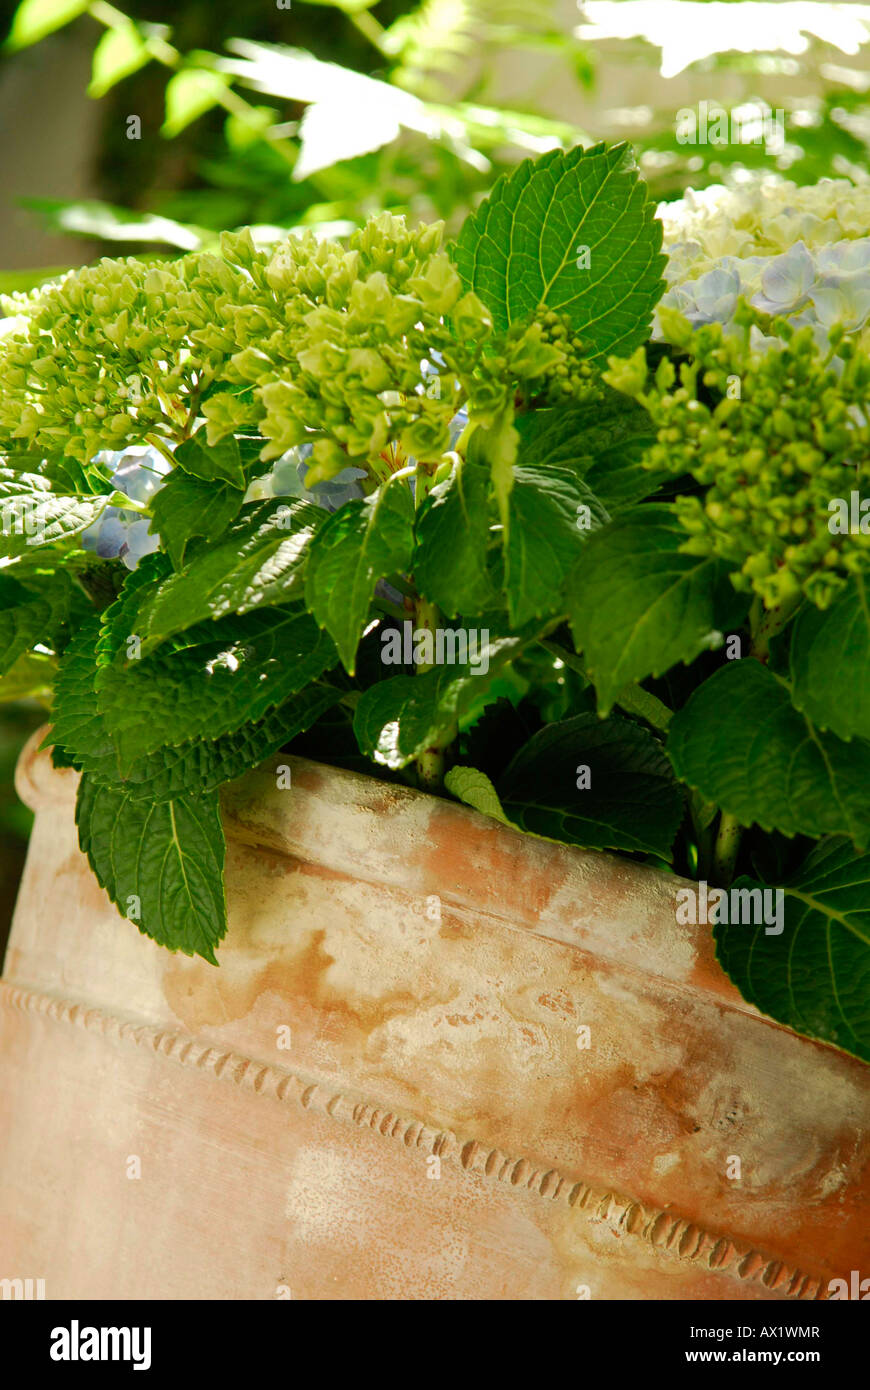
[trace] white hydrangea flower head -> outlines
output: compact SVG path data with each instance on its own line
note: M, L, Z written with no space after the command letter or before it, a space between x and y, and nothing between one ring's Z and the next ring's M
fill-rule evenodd
M870 343L870 182L856 186L844 179L824 179L815 185L800 186L772 174L760 176L739 171L730 185L715 185L702 190L687 190L682 200L660 205L657 213L664 226L664 249L670 258L665 275L669 287L661 306L678 309L694 326L719 321L728 332L740 295L765 314L789 317L797 327L809 323L820 343L826 342L829 329L839 323L865 347ZM760 347L778 341L753 329ZM665 337L657 314L653 324L654 337ZM735 277L740 288L734 293Z

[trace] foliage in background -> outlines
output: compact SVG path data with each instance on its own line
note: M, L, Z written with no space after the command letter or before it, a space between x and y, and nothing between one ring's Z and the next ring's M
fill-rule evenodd
M219 0L175 6L132 0L124 11L102 0L23 0L13 18L6 51L12 53L86 14L99 35L89 93L106 104L102 174L107 202L63 203L46 196L30 204L55 227L130 247L194 249L228 227L248 225L264 240L296 226L315 226L330 234L346 232L382 208L427 220L443 218L453 232L496 177L525 156L621 133L633 139L645 179L657 197L671 197L720 179L731 166L784 173L800 184L833 174L867 177L870 110L865 74L843 61L860 53L870 37L870 5L733 3L726 9L697 0L627 0L582 5L574 31L557 19L553 0L427 0L411 8L390 0L298 0L291 10ZM728 143L682 144L667 81L655 105L606 110L591 103L597 67L619 74L621 67L680 82L687 69L702 101L728 75L726 110L735 113L736 133ZM784 144L767 130L776 105L785 111ZM142 118L143 140L127 140L126 118L132 112ZM508 94L500 66L509 53L514 77ZM560 91L558 111L550 108L550 88Z

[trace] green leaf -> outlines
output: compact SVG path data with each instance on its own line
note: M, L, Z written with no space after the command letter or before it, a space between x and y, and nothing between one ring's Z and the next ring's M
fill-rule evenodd
M48 225L66 233L121 242L169 245L186 251L200 248L204 243L217 240L213 232L191 224L182 224L156 214L135 212L97 200L65 200L22 197L19 201L22 206L39 214Z
M15 13L10 32L5 45L9 51L15 51L35 43L82 14L89 6L91 0L22 0Z
M827 611L821 611L807 602L795 619L791 645L791 676L793 684L793 704L818 726L848 740L855 736L870 740L870 597L865 577L855 573Z
M457 267L467 288L473 289L492 312L498 328L529 317L540 304L565 314L596 356L629 352L648 337L652 312L664 289L661 225L633 166L629 147L622 142L607 149L603 144L568 151L552 150L536 161L527 160L497 182L492 193L464 223L454 251ZM583 247L589 248L589 268L579 268Z
M478 629L480 645L477 650L475 664L443 665L414 676L400 675L378 682L362 694L355 710L354 729L361 751L376 762L392 769L402 768L453 731L456 722L500 673L540 632L492 638L486 629Z
M635 401L607 387L602 398L587 403L534 410L520 416L516 422L521 435L518 463L570 465L578 470L585 461L591 463L596 456L629 440L639 438L648 443L655 443L655 429L646 410Z
M714 928L718 959L743 996L761 1011L801 1033L829 1042L870 1062L870 855L856 856L848 841L836 836L815 847L799 871L784 887L782 934L767 934L764 925L718 922ZM735 888L757 887L751 879L739 879Z
M490 779L484 773L473 767L456 766L447 773L444 779L445 788L459 800L483 814L509 825L510 823L502 808L498 795Z
M512 404L499 414L490 426L477 425L470 433L466 454L468 460L485 467L489 473L503 531L508 531L510 520L509 498L514 476L514 464L518 454L519 433L514 422L514 409Z
M723 631L739 625L747 606L728 581L728 565L714 558L681 553L687 535L666 504L645 504L627 512L589 539L567 584L568 610L577 649L583 652L585 668L596 687L601 714L609 712L623 687L652 675L659 676L679 662L690 663L701 651L721 646Z
M670 860L672 844L683 815L683 797L660 746L648 731L618 716L603 721L589 712L544 727L518 752L496 785L506 816L521 828L544 837L589 848L647 852Z
M142 636L138 620L146 600L158 592L160 584L171 572L170 560L162 551L156 551L145 556L135 570L126 575L122 588L115 600L103 611L101 632L97 645L97 657L98 665L110 664L133 635L141 641Z
M434 487L418 513L416 526L417 544L413 559L413 570L418 589L450 617L457 617L461 612L474 613L496 606L499 599L487 570L487 552L490 542L489 469L469 456L456 466L449 477Z
M24 586L6 572L0 571L0 675L10 671L21 656L37 644L49 645L68 616L70 607L70 589L65 578L54 582L50 580L33 590Z
M86 773L81 775L75 812L80 844L100 884L123 914L135 921L140 931L172 950L200 956L216 966L214 948L226 933L226 911L223 887L225 847L217 792L197 797L190 795L157 804L131 799L128 795L96 784Z
M94 52L91 80L86 93L93 98L101 98L117 83L136 72L150 61L151 55L147 46L135 24L128 20L107 30L100 39Z
M521 438L517 461L519 465L552 466L570 466L585 482L608 511L620 510L654 493L671 475L645 468L643 462L646 451L655 440L655 432L647 413L638 403L609 388L602 399L578 406L536 410L519 417L517 423Z
M98 705L116 752L119 771L126 775L136 760L165 746L175 747L195 739L216 739L259 719L321 675L337 659L332 641L319 631L311 616L297 606L251 612L191 628L169 640L155 654L126 661L123 646L111 662L100 666L96 681ZM112 620L120 630L124 621L118 616Z
M859 849L865 848L870 838L870 745L856 740L848 745L829 733L820 733L807 718L792 707L787 686L752 657L728 663L695 691L683 709L676 713L669 727L668 752L678 776L746 827L755 822L764 829L818 837L829 834L847 833Z
M515 467L513 486L509 498L510 527L505 540L505 587L511 621L516 626L523 626L537 616L558 613L566 580L592 532L609 521L609 516L581 477L568 468L542 467Z
M186 473L202 481L222 480L237 488L243 489L248 485L238 440L230 435L214 445L208 445L204 428L176 448L173 455L175 464Z
M8 492L0 504L0 555L9 556L21 555L69 540L83 531L100 515L108 503L108 497L84 498L73 496L58 496L46 490L25 490Z
M306 603L320 627L326 629L335 641L342 661L349 673L353 674L357 647L368 617L372 595L378 579L409 569L413 552L414 506L406 480L389 480L367 499L347 502L326 520L311 542L305 583Z
M0 471L0 501L25 497L31 497L34 492L50 492L51 488L48 480L42 475L19 470L13 467L2 467ZM13 512L7 521L10 526L16 518ZM0 511L0 522L4 519ZM27 456L32 462L34 456Z
M245 495L243 490L228 482L204 481L178 469L173 471L151 502L152 531L158 532L175 568L181 570L188 542L195 537L212 543L223 533L240 511Z
M101 629L100 615L94 611L82 621L61 657L56 678L51 727L41 747L55 746L64 748L80 766L86 754L98 758L111 755L111 744L97 706L95 688L97 670L96 659L96 645Z
M143 637L143 654L151 651L168 637L202 621L286 602L300 588L310 546L324 515L323 510L298 498L247 505L219 542L198 552L183 571L165 579L156 590L144 597L131 630Z
M125 774L120 773L115 749L100 757L86 755L82 766L96 781L126 792L132 800L148 799L156 803L173 799L184 794L210 792L250 770L309 728L342 699L342 692L334 687L313 683L256 722L243 724L238 730L211 741L196 738L176 747L164 747L131 763Z
M160 131L164 137L175 138L190 124L223 100L230 85L228 77L212 69L198 68L185 68L173 75L167 85L165 96L165 119Z
M54 657L36 652L25 652L12 664L0 678L0 702L8 703L26 699L35 699L45 702L50 698L56 670L56 661Z
M97 707L96 692L97 673L96 644L101 625L96 614L84 621L61 659L52 714L53 724L43 744L60 748L97 782L127 793L131 799L169 800L188 792L207 792L247 771L311 725L343 698L340 690L323 685L309 685L256 723L245 723L236 731L210 741L199 736L176 747L162 747L131 762L126 771L119 766L118 752L108 735L104 720Z

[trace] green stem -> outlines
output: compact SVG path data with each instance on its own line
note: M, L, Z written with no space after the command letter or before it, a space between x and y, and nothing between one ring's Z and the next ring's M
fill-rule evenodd
M447 769L447 751L458 735L458 724L454 719L438 741L423 751L416 760L417 781L421 789L438 793L443 789L444 776ZM435 635L443 617L439 608L423 596L418 596L415 606L415 625L418 630L426 630ZM422 675L434 668L424 662L416 666L416 674Z
M146 442L159 451L174 468L175 462L174 456L170 450L165 447L160 437L152 433L144 436Z
M372 600L372 605L388 615L399 621L404 621L408 619L408 612L398 605L383 597L376 595Z
M719 824L713 858L713 870L717 881L722 884L731 884L742 837L743 829L736 817L722 811Z
M770 654L770 642L788 623L802 600L802 594L797 594L771 609L767 610L762 609L760 599L756 598L753 603L750 615L751 644L750 654L764 664L768 662Z
M369 40L380 53L384 54L383 41L385 31L378 21L366 10L346 11L347 16L360 33Z

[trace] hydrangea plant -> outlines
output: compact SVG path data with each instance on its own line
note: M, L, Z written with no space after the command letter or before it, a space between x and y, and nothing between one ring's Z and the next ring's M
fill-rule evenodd
M49 743L56 765L78 769L77 829L95 875L121 913L162 945L212 960L226 928L220 786L285 750L452 796L527 833L639 860L740 895L774 888L783 906L777 925L710 912L721 962L747 998L780 1021L865 1057L870 1056L870 954L867 949L870 818L870 499L865 501L870 363L855 317L799 321L824 276L862 274L863 238L802 191L792 250L770 242L775 218L725 214L736 239L716 242L716 219L705 204L666 260L659 221L624 145L552 152L502 178L449 246L440 229L380 215L343 243L302 235L262 250L245 234L225 235L217 251L158 264L108 259L8 304L0 352L2 685L9 698L54 684ZM722 256L791 261L761 267L759 296Z

